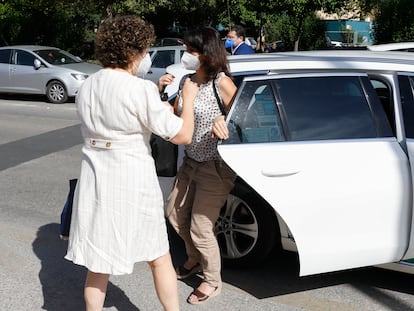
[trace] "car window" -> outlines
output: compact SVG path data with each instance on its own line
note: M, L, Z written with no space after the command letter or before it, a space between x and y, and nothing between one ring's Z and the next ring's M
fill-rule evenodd
M62 50L50 49L46 49L42 50L38 50L33 52L35 53L41 57L49 63L53 65L60 65L78 63L82 62L81 60L77 58L73 55L68 52Z
M273 93L271 89L271 85L269 81L256 81L248 83L244 86L235 106L235 111L232 115L229 125L229 129L232 134L230 136L231 139L225 143L249 143L276 142L285 140L282 130L281 122Z
M377 124L372 114L378 112L376 107L372 113L371 103L367 100L366 92L358 76L333 76L314 77L310 76L257 81L248 81L243 84L240 93L236 98L229 122L231 136L227 143L276 142L286 140L298 141L313 140L336 139L373 138L378 136Z
M348 139L361 138L372 138L377 136L376 127L370 108L359 78L355 76L326 76L322 77L307 77L275 80L276 87L286 114L286 119L290 134L292 140Z
M13 64L19 65L30 66L34 66L34 64L35 56L25 51L21 50L15 50L15 52L13 56Z
M174 64L174 62L175 50L164 50L162 51L157 51L157 52L152 61L152 67L161 68L165 68L170 65Z
M392 98L393 98L392 94L392 90L390 86L384 81L374 78L370 78L370 81L376 92L382 106L391 125L394 133L395 135L395 129L394 104Z
M3 49L1 50L0 51L0 63L3 63L8 64L10 60L11 49Z
M400 88L400 94L404 123L405 129L405 133L408 138L414 138L414 100L413 96L414 88L414 77L408 76L399 75L398 80Z

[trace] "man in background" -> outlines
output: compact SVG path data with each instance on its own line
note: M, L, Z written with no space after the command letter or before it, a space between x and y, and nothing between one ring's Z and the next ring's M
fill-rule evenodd
M225 41L226 49L230 49L232 55L253 54L255 53L253 49L248 45L245 42L246 35L243 27L239 25L234 25L230 30L227 36L226 43Z

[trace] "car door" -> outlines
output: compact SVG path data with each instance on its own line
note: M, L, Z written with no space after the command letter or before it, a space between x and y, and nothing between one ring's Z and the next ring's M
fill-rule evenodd
M170 66L170 65L174 64L175 60L175 49L171 49L157 50L152 56L152 65L150 70L145 77L145 78L149 79L155 83L158 83L159 78L166 73L166 67Z
M10 69L11 49L1 49L0 52L0 91L5 92L9 91L10 81Z
M34 66L35 55L24 50L18 49L14 49L11 62L10 69L10 85L9 90L12 92L21 93L44 94L46 85L45 78L45 72L49 68L42 67L38 69Z
M414 176L414 94L414 73L399 73L397 77L399 87L397 93L391 91L388 98L393 98L389 101L398 115L402 117L404 127L398 131L405 134L406 139L405 141L411 168L411 176ZM414 212L409 219L411 222L410 243L403 258L403 263L407 263L407 261L411 263L411 270L413 270L414 258ZM412 186L410 190L412 203L414 208L413 196L414 190Z
M408 245L411 210L409 194L411 190L408 158L392 133L389 123L366 74L346 73L332 73L282 74L271 76L245 78L240 88L227 119L231 137L218 146L218 150L225 162L229 164L236 173L270 204L287 225L295 241L300 261L300 276L391 262L401 259Z

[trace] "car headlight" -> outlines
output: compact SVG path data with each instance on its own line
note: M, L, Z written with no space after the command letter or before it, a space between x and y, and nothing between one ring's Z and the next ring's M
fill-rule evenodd
M86 74L74 73L70 74L77 80L84 80L89 76Z

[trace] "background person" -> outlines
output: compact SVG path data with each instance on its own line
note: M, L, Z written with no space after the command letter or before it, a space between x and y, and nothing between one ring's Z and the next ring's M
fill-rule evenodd
M277 42L273 42L268 48L267 51L268 53L272 53L280 51L278 49Z
M107 19L100 25L96 38L96 56L104 68L87 79L80 88L76 101L85 143L82 149L81 171L74 198L72 220L68 249L65 258L88 269L84 292L86 311L102 310L105 298L109 275L132 274L135 262L148 261L152 270L156 291L164 310L173 311L179 310L177 282L169 251L169 245L164 214L163 199L148 141L152 132L177 144L190 144L194 128L193 103L198 87L188 79L184 85L183 108L180 118L173 114L169 106L161 101L157 86L152 82L138 78L136 74L145 74L151 66L148 49L155 37L153 26L134 16L122 16Z
M222 284L221 275L221 259L219 247L214 232L214 226L229 193L234 186L235 174L223 161L220 157L217 150L218 138L223 139L228 138L228 130L215 95L213 86L221 98L225 109L229 109L236 91L236 87L231 78L228 68L228 63L225 49L216 30L210 27L195 29L185 34L184 39L187 49L182 58L182 63L186 69L196 71L190 79L200 86L194 102L195 125L192 142L185 146L185 156L176 177L174 185L168 201L167 216L173 228L184 241L188 260L181 266L177 267L176 271L178 279L184 279L195 273L202 271L204 275L203 281L189 296L187 300L190 304L199 304L204 302L220 293ZM186 96L187 89L182 89L181 96ZM180 96L178 108L179 111L183 99Z
M227 38L225 44L226 48L230 48L232 55L253 54L255 53L251 46L247 45L245 42L246 35L243 27L239 25L236 25L232 27L228 33Z

